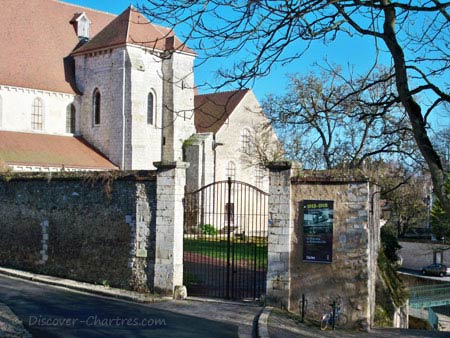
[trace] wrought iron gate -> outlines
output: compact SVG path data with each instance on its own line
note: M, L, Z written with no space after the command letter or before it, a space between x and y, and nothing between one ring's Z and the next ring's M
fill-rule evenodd
M267 264L267 254L268 194L257 188L246 183L229 179L225 181L212 183L194 192L186 193L185 200L184 251L184 282L190 295L226 298L233 299L257 299L265 293Z

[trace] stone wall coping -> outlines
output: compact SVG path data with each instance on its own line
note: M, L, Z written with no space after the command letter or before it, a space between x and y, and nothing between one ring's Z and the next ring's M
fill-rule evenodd
M402 237L398 238L399 243L403 242L404 243L414 244L423 245L428 245L434 248L441 249L445 249L449 247L449 243L436 240L419 239L405 238L400 238Z
M368 179L346 178L341 178L343 179L338 178L326 177L321 178L315 177L307 177L309 178L301 177L292 177L291 179L291 183L296 185L303 184L329 185L352 184L357 184L368 183L369 181Z
M169 161L165 162L154 162L153 164L156 168L157 166L157 170L168 170L177 168L182 169L187 169L190 165L191 164L187 162L177 161Z
M128 171L116 170L114 171L93 171L85 172L81 171L73 172L12 172L0 173L0 181L8 182L12 181L85 181L106 179L110 177L114 180L129 181L156 181L156 171L152 170Z
M320 170L316 171L301 171L299 176L291 177L291 184L300 184L304 183L313 184L330 184L334 185L338 184L359 183L366 183L370 182L370 179L362 174L349 172L344 172L337 170Z
M269 162L266 166L269 170L276 171L288 170L292 168L292 162L288 161L277 161L275 162Z

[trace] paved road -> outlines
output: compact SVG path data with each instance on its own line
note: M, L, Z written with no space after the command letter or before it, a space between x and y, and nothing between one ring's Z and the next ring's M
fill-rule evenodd
M431 276L425 275L427 276L422 275L421 270L417 270L402 268L401 268L397 271L401 273L417 276L425 280L433 280L441 282L450 282L450 276L448 275L444 277L435 276Z
M23 322L26 329L36 338L43 337L47 338L58 337L143 337L238 337L238 325L186 315L162 309L157 303L155 307L149 305L137 304L94 296L36 283L0 276L0 301L9 306L12 310Z

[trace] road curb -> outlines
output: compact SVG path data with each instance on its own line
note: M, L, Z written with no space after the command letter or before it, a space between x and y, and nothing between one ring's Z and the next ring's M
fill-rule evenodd
M268 328L268 320L273 307L266 306L263 310L259 316L258 321L258 331L257 329L258 338L270 338Z
M237 300L232 300L216 298L208 298L204 297L190 296L188 295L186 299L186 300L202 302L207 303L211 303L226 304L235 305L237 304L241 306L261 306L256 304L255 303Z
M38 274L12 269L0 267L0 274L13 277L38 282L55 286L63 287L74 290L109 297L130 301L144 303L152 303L165 300L173 299L170 297L162 297L158 295L150 294L143 294L131 291L103 286L104 285L98 285L66 279Z

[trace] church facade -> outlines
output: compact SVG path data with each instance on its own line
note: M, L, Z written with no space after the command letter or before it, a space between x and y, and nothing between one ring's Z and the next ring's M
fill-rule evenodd
M153 170L155 162L192 161L189 182L197 182L192 188L229 177L246 181L262 188L268 184L265 173L259 166L245 164L242 158L242 150L249 147L252 128L267 122L256 98L251 90L245 90L197 95L194 79L194 62L196 53L180 41L169 28L153 25L132 5L117 16L53 0L5 0L4 13L0 18L0 58L0 165L9 170L23 171L96 170ZM278 142L273 132L272 141Z

